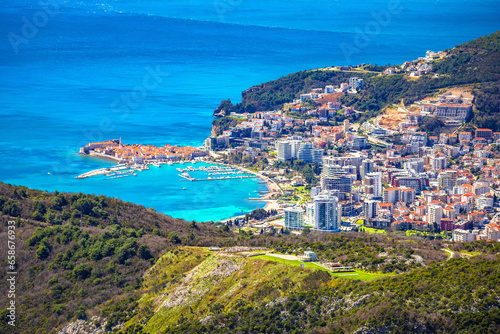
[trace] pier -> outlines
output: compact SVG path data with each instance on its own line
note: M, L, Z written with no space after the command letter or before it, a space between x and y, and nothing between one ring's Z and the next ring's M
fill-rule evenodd
M234 173L240 170L237 169L232 167L207 166L209 167L205 166L197 167L190 166L186 168L176 168L176 170L182 173L184 172L193 171L203 171L217 173Z
M193 177L187 173L182 173L184 174L179 174L179 176L187 180L192 181L212 181L223 180L238 179L251 178L255 178L256 176L247 175L231 176L213 177L215 178L210 177L202 179L198 179Z
M180 172L179 176L187 180L192 181L207 181L224 180L239 179L250 178L254 178L257 176L251 175L245 175L244 176L245 172L233 167L225 166L224 167L218 166L207 166L197 167L189 166L186 168L175 168ZM197 178L192 176L187 172L193 172L195 171L203 171L208 174L208 178Z
M113 176L113 174L117 175L129 173L131 171L126 171L124 170L129 170L131 167L127 165L121 164L116 166L107 168L103 168L90 171L82 174L76 177L76 179L82 179L87 178L93 176L102 175Z

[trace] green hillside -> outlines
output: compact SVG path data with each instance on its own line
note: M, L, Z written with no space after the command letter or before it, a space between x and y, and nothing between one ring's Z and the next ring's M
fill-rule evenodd
M490 128L496 131L500 129L500 120L497 116L500 112L500 31L494 33L463 44L447 51L449 56L441 60L434 61L432 72L416 80L406 78L404 74L384 75L379 73L389 66L363 66L357 69L347 71L319 69L294 73L273 81L252 87L242 93L242 102L234 106L230 106L226 100L224 106L226 111L247 112L270 110L281 107L283 103L290 102L312 88L323 87L330 84L337 85L342 82L346 82L351 77L355 76L364 78L364 89L354 95L345 94L340 99L345 105L352 106L357 110L369 112L363 116L355 115L355 117L373 117L382 109L393 104L405 103L409 104L428 96L433 95L446 88L465 85L471 88L476 99L474 117L473 121L477 126ZM438 73L440 77L433 77Z
M99 313L110 318L110 326L125 320L133 314L136 303L141 294L142 277L164 251L177 245L207 245L222 242L231 235L219 229L202 223L195 224L172 218L144 207L124 202L118 199L82 194L49 193L24 187L16 187L0 183L0 214L1 218L0 239L6 246L9 220L15 220L17 288L16 296L18 317L16 327L22 333L47 333L72 319L84 318ZM1 319L6 320L7 284L1 284L0 291ZM0 277L6 277L7 265L0 268ZM10 328L3 320L0 325L3 330Z
M498 331L499 316L500 245L483 242L449 245L439 240L428 240L391 235L372 235L360 233L311 233L302 235L233 233L211 225L174 219L149 209L113 198L80 194L50 193L0 183L1 240L6 244L9 220L16 221L17 331L24 333L52 333L64 328L73 333L92 333L100 327L115 333L316 333L446 332L492 333ZM308 263L301 267L300 262L261 254L265 251L286 254L300 254L306 250L314 250L322 261L355 267L351 272L333 273L318 264ZM6 323L8 310L2 306L0 327L4 333L13 330ZM443 250L446 246L467 258L451 259ZM1 285L0 304L7 305L7 285ZM6 278L8 266L1 266L0 277ZM221 252L210 251L208 246L224 247Z

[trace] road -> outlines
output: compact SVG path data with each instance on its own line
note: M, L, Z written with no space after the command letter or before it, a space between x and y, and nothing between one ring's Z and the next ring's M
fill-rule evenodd
M450 250L443 248L444 249L440 249L450 254L449 258L448 259L449 261L452 257L453 259L453 257L455 253Z
M389 146L389 143L381 139L371 136L368 135L368 141L374 142L376 144L387 146Z

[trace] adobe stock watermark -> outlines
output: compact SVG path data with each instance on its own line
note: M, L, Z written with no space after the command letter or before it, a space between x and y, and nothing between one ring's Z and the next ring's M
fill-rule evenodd
M19 53L19 47L24 44L25 46L31 40L37 36L41 28L47 26L51 17L53 17L59 13L59 2L55 0L38 1L40 9L35 12L31 18L24 16L21 18L22 24L19 33L11 32L7 33L7 37L16 55Z
M113 101L110 106L111 111L117 116L113 117L103 117L95 127L81 129L82 139L77 145L77 147L83 147L90 142L100 142L112 138L107 138L115 129L115 122L118 120L123 121L127 119L131 111L136 110L145 99L149 96L151 92L159 87L170 74L163 69L161 65L149 66L145 68L146 73L138 85L134 87ZM68 166L74 161L75 150L75 146L71 146L66 148L68 153L64 161L60 161L52 164L52 175L57 176L60 183L64 181L62 175L66 173Z
M347 62L351 62L353 54L358 54L371 43L373 37L379 35L383 27L385 27L390 24L394 15L401 13L403 9L399 0L389 0L386 9L371 12L371 16L373 19L365 24L363 28L356 26L354 29L356 33L352 43L347 43L343 42L339 45Z
M243 1L244 0L215 0L214 5L215 10L221 22L224 22L225 16L226 13L234 11Z
M131 111L136 110L140 105L150 94L153 90L157 89L170 74L162 69L161 65L157 65L154 68L150 66L145 68L146 72L147 72L142 79L141 83L134 87L130 91L121 94L121 96L113 101L109 107L120 121L126 120L129 116ZM113 119L107 118L100 119L98 129L83 129L82 132L86 139L91 142L99 142L105 140L105 135L113 131L115 127Z

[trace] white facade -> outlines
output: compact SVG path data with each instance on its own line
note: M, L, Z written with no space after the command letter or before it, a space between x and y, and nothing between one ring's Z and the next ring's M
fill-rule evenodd
M432 157L431 160L432 169L435 170L440 170L445 169L447 165L447 161L446 157Z
M471 232L471 231L459 229L456 229L452 231L453 241L458 242L468 242L475 241L476 237L476 235Z
M434 205L429 205L428 222L429 223L431 224L434 223L440 224L441 220L443 217L443 210L441 206L436 204Z
M367 173L363 179L363 184L365 188L365 193L372 196L373 197L382 197L382 191L383 187L382 186L382 173L380 172L376 172L372 173Z
M292 157L291 150L291 146L289 142L287 141L278 141L277 143L278 159L279 161L283 161L290 160Z
M290 207L284 209L285 221L285 227L290 228L301 228L303 227L304 219L304 211L302 208L298 207Z
M319 230L338 230L340 223L340 212L337 197L327 194L320 194L314 198L314 229Z
M481 196L477 198L477 206L478 210L491 210L493 207L493 197Z

